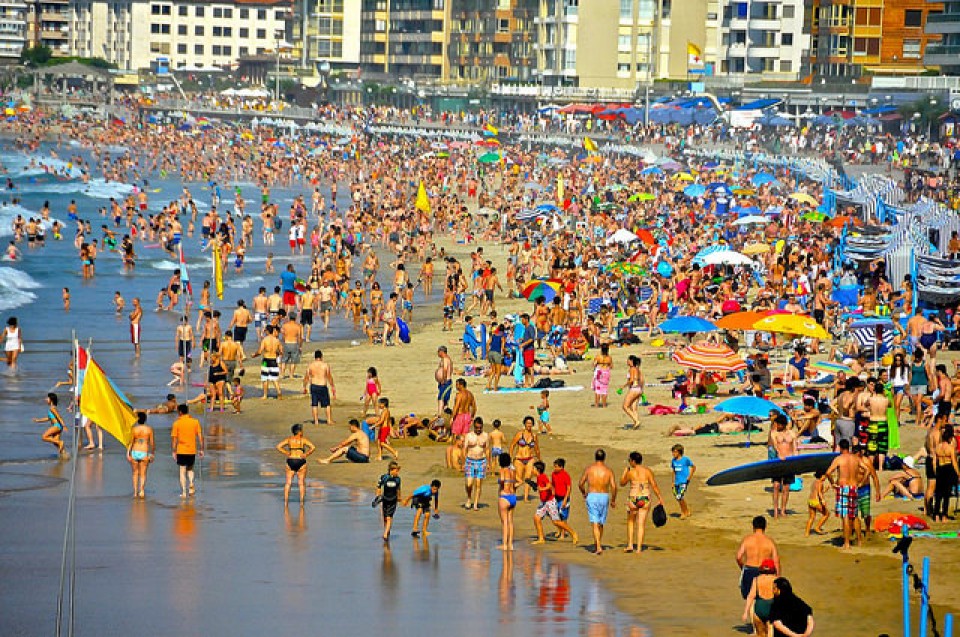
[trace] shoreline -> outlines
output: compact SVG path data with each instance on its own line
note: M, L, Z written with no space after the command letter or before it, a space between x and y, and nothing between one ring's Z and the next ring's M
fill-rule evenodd
M612 595L618 608L652 628L680 635L728 634L737 628L743 605L736 586L739 574L733 559L740 539L750 531L750 518L767 511L770 497L754 483L707 490L702 481L716 470L747 461L738 436L676 439L662 434L668 422L688 423L697 416L643 417L641 432L624 431L607 423L610 415L619 419L619 405L583 413L592 393L585 391L551 394L552 423L558 435L541 440L544 462L565 456L569 474L576 481L598 445L608 450L608 464L618 475L626 454L639 448L657 476L670 520L661 530L648 523L644 552L627 556L620 551L626 537L623 497L612 511L604 534L605 555L597 557L586 550L593 544L581 498L574 492L571 523L581 536L581 546L549 541L541 546L552 558L587 567ZM884 535L877 534L863 547L844 553L830 544L836 536L837 518L832 518L827 536L803 538L807 490L791 495L793 515L782 521L769 521L768 532L779 545L786 575L813 609L821 634L893 634L900 625L900 562ZM305 435L323 450L346 436L346 420L360 415L359 403L353 403L350 386L360 392L367 366L376 365L395 414L433 415L435 408L433 376L435 346L453 343L456 332L441 332L439 319L416 320L411 345L391 347L351 346L348 339L305 344L304 351L320 346L332 367L339 394L333 409L337 427L306 425ZM444 468L444 444L399 439L390 441L399 450L405 493L434 478L442 479L441 513L456 513L465 523L499 531L494 477L486 479L479 513L461 509L463 476ZM289 394L283 402L261 401L248 397L237 424L282 439L292 423L310 421L308 404ZM482 394L484 378L468 377L468 388L474 391L485 424L499 417L511 438L532 400L531 394ZM669 447L676 442L683 443L698 469L687 496L694 516L681 522L670 492ZM323 467L311 461L308 479L373 490L376 477L386 469L386 459L381 465L334 464ZM930 577L935 612L960 608L960 594L951 591L949 575L960 554L953 550L941 556ZM515 520L517 543L530 543L534 502L519 504ZM570 364L577 373L567 379L568 384L589 387L590 361ZM913 544L913 562L946 544L924 539ZM412 516L401 513L395 521L395 542L404 540ZM616 376L623 372L625 355L638 352L636 348L612 350ZM911 449L919 431L905 427L905 449ZM666 402L666 388L652 388L650 400ZM498 314L523 306L523 299L507 301ZM450 348L455 370L463 366L457 348ZM647 354L644 365L672 367ZM701 581L715 584L715 590L699 591ZM282 460L271 450L261 455ZM279 422L272 414L290 416ZM442 526L431 531L442 534Z

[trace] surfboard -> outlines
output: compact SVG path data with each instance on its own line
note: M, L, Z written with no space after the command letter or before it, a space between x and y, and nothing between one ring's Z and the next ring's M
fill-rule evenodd
M782 460L778 459L766 460L737 466L718 472L707 479L706 484L710 486L720 486L752 481L777 478L787 476L826 470L838 454L834 453L816 453L791 456Z
M409 327L406 322L398 317L396 319L398 330L398 336L401 342L405 344L409 344L411 340L410 336Z

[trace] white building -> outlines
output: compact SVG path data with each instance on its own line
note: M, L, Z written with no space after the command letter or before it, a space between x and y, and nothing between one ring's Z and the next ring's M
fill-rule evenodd
M717 46L718 74L734 76L748 74L755 80L776 80L787 81L799 79L803 60L809 55L810 35L804 32L804 0L724 0L722 14L718 16L720 41Z
M72 4L71 56L102 57L123 69L135 70L149 67L162 58L168 59L171 69L186 67L234 67L239 57L274 51L278 43L285 40L288 20L292 17L290 0L236 0L231 2L132 0L74 0Z
M23 2L12 0L0 0L0 61L8 63L17 61L19 58L26 41L26 27L27 5Z

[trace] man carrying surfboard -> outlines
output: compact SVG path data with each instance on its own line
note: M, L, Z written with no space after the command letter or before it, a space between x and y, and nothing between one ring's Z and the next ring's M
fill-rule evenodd
M796 433L792 428L788 428L787 416L777 413L773 420L775 429L770 435L770 441L772 450L780 460L797 455L798 451ZM790 487L796 479L793 474L772 478L772 485L774 518L785 516L790 493Z
M842 521L843 538L844 542L842 549L847 550L851 547L850 542L857 513L858 498L857 494L858 480L858 469L860 465L860 458L850 453L850 441L844 439L839 442L840 455L836 457L827 469L826 474L831 483L836 489L836 503L835 510L836 514ZM836 473L837 479L833 478Z

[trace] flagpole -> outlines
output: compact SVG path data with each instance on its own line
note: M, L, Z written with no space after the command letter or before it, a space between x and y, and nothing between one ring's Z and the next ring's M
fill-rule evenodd
M69 594L67 598L68 612L68 635L72 637L74 629L74 608L76 577L76 560L74 527L75 513L77 458L79 454L81 417L80 408L80 374L79 347L74 330L72 341L72 350L74 374L74 420L70 479L68 487L68 499L61 555L60 579L57 600L56 624L55 636L60 637L63 627L63 609L68 575L67 562L69 557L70 561L69 576Z

